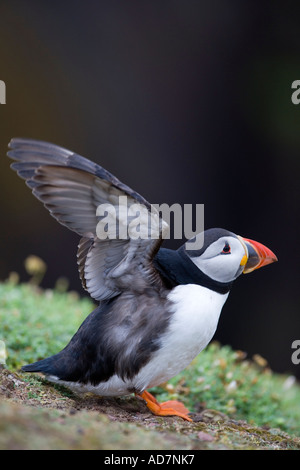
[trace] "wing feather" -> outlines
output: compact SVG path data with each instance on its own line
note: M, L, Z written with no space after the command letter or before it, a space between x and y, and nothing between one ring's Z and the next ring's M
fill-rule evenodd
M156 209L140 195L121 182L113 175L99 165L71 151L50 143L29 139L15 138L10 142L8 156L16 161L10 165L32 190L33 194L43 203L53 217L60 223L81 236L77 251L78 269L83 286L95 300L102 300L117 296L126 286L126 274L135 269L140 269L141 275L150 273L153 279L153 270L151 266L151 260L161 244L169 225L160 219L160 229L157 239L150 238L133 240L129 237L113 239L108 229L108 239L98 239L96 226L101 219L96 213L99 204L111 204L115 209L120 227L128 228L128 218L124 219L124 211L118 209L121 196L126 196L127 209L131 204L142 204L152 216L158 216Z

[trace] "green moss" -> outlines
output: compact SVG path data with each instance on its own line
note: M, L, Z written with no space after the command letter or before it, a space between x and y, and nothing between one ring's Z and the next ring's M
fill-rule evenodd
M0 283L0 340L4 341L8 355L7 366L14 370L26 364L56 353L66 345L83 320L95 308L89 299L79 299L75 293L63 293L53 290L44 291L31 284L15 285L6 281L6 283Z
M96 412L83 411L73 414L69 414L64 411L57 410L27 407L14 403L0 402L0 450L106 450L110 451L124 449L128 450L151 449L188 449L188 439L180 436L167 436L162 440L160 435L154 432L125 423L110 422L107 417Z

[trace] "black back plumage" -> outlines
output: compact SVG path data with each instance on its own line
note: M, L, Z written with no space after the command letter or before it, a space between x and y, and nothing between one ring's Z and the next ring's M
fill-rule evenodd
M128 294L122 294L116 298L104 301L87 317L69 343L62 351L55 355L24 367L21 369L27 372L41 372L47 375L54 376L61 380L96 385L101 382L105 382L111 377L116 374L124 380L133 378L144 365L150 360L151 356L160 346L160 338L167 329L171 315L166 297L154 289L146 289L141 302L140 295Z

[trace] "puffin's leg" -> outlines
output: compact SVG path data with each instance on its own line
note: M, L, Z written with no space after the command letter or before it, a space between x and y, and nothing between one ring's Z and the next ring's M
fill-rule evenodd
M192 422L192 419L188 416L189 410L180 402L176 400L171 400L163 403L159 403L152 394L151 395L148 391L144 391L144 392L140 394L135 394L141 398L145 401L147 406L153 414L160 416L178 416L188 421Z

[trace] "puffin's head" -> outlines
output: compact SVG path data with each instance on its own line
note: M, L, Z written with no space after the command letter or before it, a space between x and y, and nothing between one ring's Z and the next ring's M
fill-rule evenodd
M204 237L204 243L201 249L189 249L192 245L193 239L182 247L191 260L205 275L214 280L223 283L228 283L234 281L241 273L245 274L266 265L277 261L277 257L270 249L258 242L245 238L223 229L219 228L214 228L197 235L194 240L197 242L197 237Z

